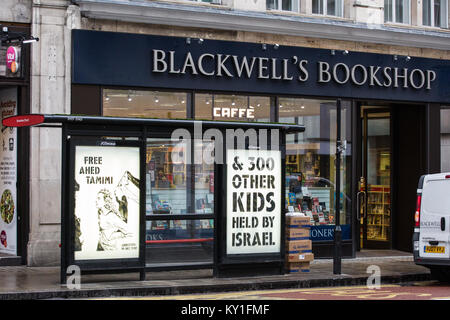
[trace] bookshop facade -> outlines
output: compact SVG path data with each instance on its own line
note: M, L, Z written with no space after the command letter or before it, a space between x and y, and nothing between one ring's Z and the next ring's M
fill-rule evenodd
M71 113L120 117L207 120L302 124L306 127L304 132L286 135L285 211L302 211L310 217L314 255L319 258L332 256L335 221L339 219L343 232L343 255L349 257L354 256L357 250L374 248L410 250L417 179L423 173L440 171L440 153L439 124L441 106L450 104L450 61L420 58L408 59L391 55L272 45L266 44L82 30L72 30L72 60ZM205 265L213 262L214 232L214 166L203 162L186 165L177 164L170 158L175 146L168 133L156 133L146 140L146 264L158 267L192 264ZM344 148L340 168L336 168L337 107L338 99L341 107L341 144ZM200 139L192 146L192 154L201 153L209 145ZM336 195L336 169L341 171L340 195ZM340 217L335 216L336 201L340 206Z

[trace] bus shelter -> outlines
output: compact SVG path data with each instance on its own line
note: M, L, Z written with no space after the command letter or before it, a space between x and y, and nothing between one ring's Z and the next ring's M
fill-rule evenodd
M9 127L33 126L59 128L61 132L61 282L65 284L70 266L77 266L83 274L94 273L139 272L141 281L145 279L145 271L183 269L212 268L214 276L252 276L284 273L285 247L285 140L287 134L303 132L305 128L301 125L273 123L176 120L87 116L30 114L8 117L3 120L3 125ZM200 246L211 255L209 260L187 262L185 258L193 255L193 245ZM161 263L156 257L173 257ZM164 196L174 201L163 200Z

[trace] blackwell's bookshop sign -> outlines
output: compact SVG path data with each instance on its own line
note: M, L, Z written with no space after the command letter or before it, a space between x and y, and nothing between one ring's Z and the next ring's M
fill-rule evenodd
M226 248L226 254L253 254L276 253L280 252L281 212L281 152L277 150L227 150L227 190L226 231L227 235Z

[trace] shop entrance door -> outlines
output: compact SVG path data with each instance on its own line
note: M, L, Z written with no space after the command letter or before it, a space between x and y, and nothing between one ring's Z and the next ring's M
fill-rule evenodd
M385 108L379 108L362 107L361 117L362 125L362 162L361 166L362 172L359 183L358 202L359 211L357 216L360 223L360 247L366 249L391 249L391 179L392 157L391 120L391 113L389 109Z

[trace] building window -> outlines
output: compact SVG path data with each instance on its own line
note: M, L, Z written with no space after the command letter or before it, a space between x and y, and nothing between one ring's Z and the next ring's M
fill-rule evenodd
M384 17L385 22L401 23L406 24L410 24L410 0L385 0L384 7Z
M444 28L448 28L448 0L423 0L423 25L427 26Z
M312 13L315 14L343 17L343 1L341 0L312 0Z
M187 119L187 93L183 92L146 91L142 90L127 90L103 89L103 116L130 117L162 118L169 119Z
M206 3L221 4L221 0L189 0L187 1L199 2Z
M312 225L311 236L313 241L332 240L326 237L325 229L334 226L336 219L335 213L336 189L336 169L335 165L336 143L336 101L302 99L298 98L279 98L279 123L305 124L305 132L287 135L286 140L286 207L289 212L302 212L310 217ZM343 226L344 238L350 239L351 211L351 125L350 105L342 105L341 139L347 141L347 148L341 160L341 167L340 222Z
M272 10L289 11L298 12L299 10L299 0L266 0L266 4L267 10Z
M201 120L241 121L252 122L270 122L270 98L266 97L235 95L213 94L195 94L195 118Z
M450 172L450 106L442 106L440 113L440 128L441 136L440 140L441 150L441 172Z

